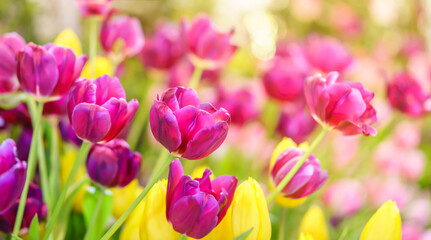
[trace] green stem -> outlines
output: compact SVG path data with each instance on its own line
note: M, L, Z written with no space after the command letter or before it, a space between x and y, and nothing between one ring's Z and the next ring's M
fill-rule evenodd
M188 238L188 236L181 234L180 234L177 239L178 240L187 240Z
M314 140L310 146L304 154L293 167L284 178L277 186L273 192L267 197L267 201L268 205L274 200L276 196L280 193L293 177L297 172L312 152L317 146L321 141L327 133L329 131L325 128L322 128L322 130L315 140Z
M286 216L287 208L282 208L280 215L279 229L278 236L278 240L284 240L285 238L285 226Z
M44 147L43 143L43 139L42 132L40 129L37 135L37 150L39 171L41 180L41 184L43 195L43 200L47 203L48 209L48 217L50 216L52 208L52 200L51 202L52 197L49 184L48 183L48 176L46 160Z
M76 159L67 179L64 185L59 197L56 205L53 212L52 213L51 219L49 219L45 233L43 239L47 240L53 229L54 225L55 224L59 214L62 209L64 202L68 189L72 182L75 178L77 173L80 168L85 162L87 158L87 155L92 145L92 143L84 141L82 144Z
M49 140L49 149L50 147L49 155L50 169L49 182L49 186L51 190L51 203L54 203L56 199L57 195L59 191L59 160L60 162L59 155L59 136L58 123L57 119L52 119L49 123L50 128L49 126L47 129L48 136Z
M129 132L129 135L127 139L130 147L132 150L136 150L139 141L141 136L142 136L142 132L144 128L147 123L149 112L148 105L147 107L146 101L148 90L150 83L151 82L147 80L149 79L144 79L144 88L142 92L143 93L139 102L140 104L139 108L136 115Z
M89 53L90 71L90 75L92 79L96 79L96 59L97 49L98 29L98 21L97 17L93 17L89 19L90 23L89 24Z
M35 173L37 160L36 156L37 144L38 137L37 136L40 132L40 123L42 115L43 109L43 103L39 101L37 108L36 114L34 116L34 126L28 160L28 164L25 184L24 185L20 199L13 231L13 235L17 236L19 232L21 225L25 208L27 196L29 188L30 183ZM32 98L27 101L34 101Z
M129 207L121 216L109 229L101 239L102 240L108 240L118 229L138 205L145 197L149 191L160 177L162 174L168 167L171 162L171 158L172 157L168 156L162 166L157 172L154 176L155 177L151 178L147 185L141 193ZM161 154L165 154L162 151Z
M195 66L195 68L193 74L189 83L188 89L189 88L196 89L198 86L203 72L203 68L199 66Z
M85 235L84 240L87 240L94 239L93 233L94 227L99 216L105 194L104 193L104 189L100 189L99 194L99 195L95 208L93 212L93 215L91 219L90 224Z

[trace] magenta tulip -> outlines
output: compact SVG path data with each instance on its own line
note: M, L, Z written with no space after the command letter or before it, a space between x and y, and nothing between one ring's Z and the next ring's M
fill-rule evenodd
M18 34L14 32L6 33L0 36L0 57L1 61L0 66L0 93L11 92L15 91L19 88L19 84L16 77L16 55L26 44L23 38Z
M316 121L328 129L336 129L347 135L353 135L362 133L367 136L369 135L373 136L377 134L377 131L369 125L376 121L376 112L370 103L375 94L365 89L361 83L357 82L335 82L339 76L337 72L331 72L325 77L320 74L316 74L306 80L305 87L305 97L311 114Z
M90 17L94 16L105 17L110 13L111 9L111 4L112 0L75 0L79 10L81 13L83 17Z
M185 44L186 50L191 60L195 66L199 66L205 69L216 69L225 66L235 52L237 47L231 43L231 39L233 32L233 30L227 33L221 33L214 27L207 15L200 15L195 18L191 24L190 24L183 20L181 27L182 36Z
M122 132L131 122L139 106L138 100L134 99L129 102L126 101L126 94L118 78L114 77L112 78L108 75L103 75L93 81L85 78L80 79L76 82L70 93L67 106L69 120L77 136L83 139L93 143L110 141Z
M294 199L303 198L308 196L320 188L326 181L328 177L328 171L322 170L318 159L313 154L312 153L281 192L282 196ZM271 180L276 187L290 171L303 155L305 152L297 147L290 147L278 156L274 165L271 171Z
M283 109L280 115L280 118L276 130L281 136L290 138L296 142L304 142L307 138L313 131L315 129L316 123L314 120L304 108L304 106L299 107L294 107L293 109L287 108Z
M69 122L69 121L66 116L66 118L63 118L60 120L58 125L61 137L63 141L74 144L74 145L79 146L82 144L82 140L77 136Z
M134 179L135 179L140 170L141 158L140 153L131 151L129 146L125 140L121 139L114 139L106 143L93 145L89 153L87 160L87 170L88 174L93 181L106 187L123 187L129 184Z
M176 155L188 159L192 160L204 158L217 149L226 138L230 122L230 116L226 110L222 108L218 110L210 104L200 104L199 99L195 90L181 87L167 89L160 97L158 95L150 111L150 124L152 132L157 141L158 141L171 152Z
M193 179L189 175L184 175L180 159L176 159L171 163L170 167L166 199L166 217L176 231L187 236L199 239L211 232L222 220L231 204L237 184L237 177L225 175L218 177L210 181L211 170L206 169L202 177Z

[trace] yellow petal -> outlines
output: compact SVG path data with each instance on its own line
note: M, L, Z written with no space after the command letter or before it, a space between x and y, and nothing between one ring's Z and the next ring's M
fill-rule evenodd
M328 240L329 238L327 226L325 217L323 212L321 208L316 205L312 206L311 206L305 214L300 225L300 232L302 232L305 234L309 234L312 236L314 240Z
M314 239L310 234L306 234L302 232L301 233L299 239L300 240L314 240Z
M277 158L282 152L291 147L296 147L297 145L292 139L285 137L284 137L281 142L277 145L273 152L270 163L270 170L273 167L277 159Z
M143 189L139 184L138 180L136 179L130 183L126 186L122 188L111 188L110 190L112 191L113 195L113 206L112 213L114 217L118 219L127 209L133 202Z
M96 56L95 62L96 72L95 70L96 76L96 78L104 74L112 75L112 69L113 67L111 62L109 59L109 58L98 56ZM91 78L90 65L90 61L87 61L83 68L81 75L81 77L90 78Z
M82 48L81 43L79 38L73 30L69 28L66 28L58 34L53 43L59 45L72 48L77 56L82 55Z
M361 235L360 240L401 240L401 218L399 214L399 210L395 202L391 201L388 201L380 207L367 223Z
M303 203L307 200L307 197L296 199L294 199L281 196L283 195L278 194L275 199L275 202L281 206L286 207L293 208L297 207Z
M193 170L190 176L191 176L192 179L197 178L201 178L204 172L207 168L209 168L208 166L204 165L203 166L199 166L193 169ZM211 174L210 177L211 180L215 179L214 178L214 174Z

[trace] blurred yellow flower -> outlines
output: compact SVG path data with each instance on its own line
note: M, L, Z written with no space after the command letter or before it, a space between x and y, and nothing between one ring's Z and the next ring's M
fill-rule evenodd
M399 210L395 202L390 200L383 204L371 218L367 223L361 235L360 240L401 240L401 218L399 214Z
M194 168L190 176L191 176L192 179L197 178L201 178L204 172L207 168L209 168L208 166L204 165L200 166L199 166L195 168ZM210 177L211 180L215 179L214 178L214 174L211 174Z
M314 240L314 238L309 234L307 234L301 233L299 237L299 240Z
M112 191L113 195L113 206L112 213L114 217L118 219L127 209L133 202L143 190L143 189L139 184L139 180L135 179L126 186L122 188L111 188L110 190Z
M80 40L76 33L71 29L70 28L66 28L59 33L55 39L53 43L59 45L72 48L77 56L82 55L82 48Z
M96 56L95 62L96 72L95 70L96 76L96 78L104 74L112 75L112 69L113 68L112 63L108 58L100 56ZM89 61L88 60L84 67L81 74L81 77L90 78L91 78L90 65Z
M319 206L315 205L311 206L305 214L301 222L300 227L300 232L311 235L311 239L318 240L328 240L329 236L326 221L324 214L322 210ZM306 238L304 239L308 239L310 238Z

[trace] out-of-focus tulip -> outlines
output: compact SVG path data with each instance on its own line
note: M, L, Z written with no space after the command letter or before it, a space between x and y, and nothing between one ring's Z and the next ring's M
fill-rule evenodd
M22 37L18 34L14 32L6 33L0 36L0 58L2 62L0 65L0 93L11 92L18 90L19 84L16 78L16 56L19 51L24 48L26 43Z
M45 219L47 212L47 208L42 198L42 192L40 188L35 184L31 183L29 188L23 217L21 225L21 229L25 229L27 231L29 227L31 222L37 213L39 221ZM0 213L0 230L7 233L11 233L13 229L19 204L19 199L17 199L12 206Z
M357 211L365 204L366 198L366 190L359 181L351 179L341 179L336 182L332 183L326 190L322 198L324 203L330 208L333 213L335 217L340 218L346 217L352 215Z
M210 104L200 104L199 99L195 90L181 87L167 89L160 97L158 96L150 110L150 124L152 133L157 140L172 153L190 160L200 159L207 156L218 148L226 138L230 122L230 116L225 109L221 108L218 110Z
M6 127L6 125L10 124L11 125L21 125L25 127L31 127L31 121L29 112L25 103L20 103L22 104L18 104L15 108L11 109L0 109L0 129Z
M390 178L383 180L376 178L369 178L365 185L367 189L368 193L369 200L372 205L376 207L380 206L387 201L390 200L394 201L399 208L403 210L406 205L410 202L413 196L413 191L412 187L406 184L398 178Z
M76 159L77 153L75 149L68 149L60 158L60 180L62 185L64 185L67 179ZM86 190L87 185L84 185L78 192L73 202L73 209L78 212L82 212L83 206L83 202L86 192L85 188ZM86 172L84 167L82 166L81 166L78 171L77 175L73 181L73 183L75 183L81 180L86 176Z
M122 188L114 188L116 187L109 189L112 191L113 195L113 206L112 213L114 217L118 219L127 209L129 207L142 191L143 189L139 184L138 178L133 180L126 186Z
M70 93L67 107L69 119L74 130L78 137L94 143L98 142L111 140L121 133L131 122L139 106L138 100L134 99L127 103L125 92L118 78L114 77L112 78L107 75L104 75L93 81L85 78L83 78L77 81Z
M199 239L203 237L213 230L225 215L232 202L237 184L236 177L226 175L218 177L211 181L210 179L211 171L207 169L201 178L192 179L189 175L184 175L181 163L179 159L175 159L170 166L166 200L166 217L176 231L191 237Z
M43 113L43 115L48 115L65 116L67 112L66 107L67 103L68 95L65 95L60 98L60 99L53 101L48 102L44 104Z
M164 24L157 29L156 33L147 40L142 50L139 55L141 59L145 66L154 68L159 69L167 69L173 66L179 59L184 53L184 48L181 42L179 30L176 27L169 24Z
M19 137L17 141L17 157L18 159L23 161L27 161L28 159L31 143L32 136L33 130L30 128L24 128L21 132Z
M300 237L299 235L299 240L314 240L314 237L313 239L312 235L309 234L305 234L301 232Z
M111 4L112 0L75 0L79 10L81 13L83 17L90 17L95 16L104 17L108 15L111 10Z
M112 72L114 67L112 63L108 58L100 56L96 56L95 61L95 74L96 78L106 74L110 75ZM91 78L91 76L90 65L88 61L87 64L85 64L81 74L81 77L86 78Z
M348 36L354 37L360 35L363 29L362 21L358 14L354 11L350 5L343 3L339 3L332 7L330 19L331 22L339 32Z
M409 115L413 117L419 116L423 114L431 112L431 94L425 92L424 89L416 79L412 76L407 73L400 73L395 75L393 79L387 86L387 95L390 103L392 107L397 109L404 113Z
M87 58L83 56L76 58L75 54L71 48L65 48L52 44L43 47L30 43L20 51L17 56L17 74L21 87L27 92L33 95L37 100L44 101L49 101L56 100L68 93L76 80L79 76Z
M181 59L169 69L169 74L168 79L169 83L169 87L187 86L192 76L194 69L195 69L188 59ZM202 82L206 82L212 84L213 84L219 81L221 73L221 69L215 69L211 70L204 70L201 77Z
M302 142L306 140L308 136L312 133L315 128L316 124L314 120L310 115L304 108L299 106L294 106L296 107L290 108L284 107L280 115L279 121L277 125L276 131L284 137L292 138L295 142Z
M71 29L70 28L66 28L59 33L55 39L53 43L64 47L68 47L74 50L76 55L82 55L82 46L79 38L75 32Z
M195 18L191 24L188 23L184 20L181 25L181 29L182 37L185 43L186 51L194 65L206 69L216 69L225 66L233 55L237 47L231 43L231 39L233 32L233 30L227 33L221 33L214 27L208 16L204 15L200 15Z
M141 161L141 157L140 153L131 151L127 142L122 139L114 139L106 143L93 145L89 152L87 160L87 170L88 174L93 181L106 187L123 187L130 183L137 175L139 173Z
M402 235L401 239L404 240L419 240L421 236L423 231L423 227L416 224L417 223L410 222L406 222L402 224L402 228L401 233L402 231Z
M313 240L327 240L329 239L329 235L327 227L326 219L322 210L319 206L315 205L309 208L305 214L301 222L300 227L300 232L311 235Z
M391 201L388 201L380 207L367 223L361 235L360 240L401 240L401 218L399 214L399 210L395 202Z
M18 199L21 194L26 178L26 173L27 165L25 161L20 161L17 157L17 151L15 142L11 139L5 139L0 146L0 192L2 193L2 197L0 199L0 212L8 208Z
M298 171L277 197L276 202L283 206L293 207L297 204L294 203L301 203L305 200L304 198L311 194L321 187L326 182L328 175L327 171L321 169L319 161L312 153ZM271 187L275 188L284 178L302 156L305 153L303 149L307 149L308 145L304 144L299 147L290 139L284 138L276 148L273 154L270 165ZM293 199L293 202L288 200Z
M403 212L406 220L407 219L415 223L422 226L427 226L430 220L431 214L431 202L430 202L428 197L420 197L410 201L408 205Z
M323 37L316 35L312 35L306 39L306 44L305 49L307 58L310 64L316 69L324 73L328 73L334 71L336 71L340 73L344 73L353 62L353 59L351 55L341 43L335 39L328 37Z
M377 134L377 131L369 125L377 120L376 111L370 103L375 94L365 89L361 83L357 82L335 82L339 76L337 72L331 72L325 77L320 74L316 74L305 81L305 95L308 107L314 119L324 127L328 129L336 129L347 135L353 135L362 133L367 136L369 135L373 136Z
M71 125L70 124L68 118L60 120L60 121L58 125L61 137L65 142L67 142L77 145L75 146L79 146L82 144L82 140L77 137Z
M141 25L138 19L133 17L125 16L119 16L121 17L110 18L106 19L102 24L100 34L101 46L108 52L116 54L117 51L119 51L123 58L128 58L133 56L139 53L142 49L144 45L145 41L144 36Z
M421 235L422 236L418 239L421 240L427 240L431 239L431 229L430 229L426 231Z
M424 41L420 36L414 35L407 35L403 40L403 42L400 50L400 54L403 56L408 58L421 53L425 52L425 45Z

